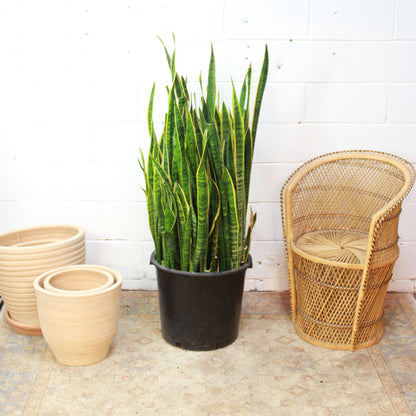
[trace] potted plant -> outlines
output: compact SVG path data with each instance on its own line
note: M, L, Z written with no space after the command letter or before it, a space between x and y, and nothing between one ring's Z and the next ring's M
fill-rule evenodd
M205 97L200 76L202 98L199 107L189 92L186 79L175 71L175 50L172 56L165 50L172 77L172 84L168 91L168 109L162 134L159 141L156 136L153 120L154 84L151 92L148 110L148 125L151 141L146 165L143 153L139 162L145 176L147 205L150 229L156 247L151 259L157 270L162 332L164 339L171 344L192 350L209 350L229 345L237 338L246 269L252 266L249 254L252 231L256 218L250 209L249 223L246 231L250 176L259 115L268 72L268 51L266 46L250 126L250 101L252 69L248 68L239 96L232 84L232 111L228 110L224 103L217 102L215 59L212 46Z

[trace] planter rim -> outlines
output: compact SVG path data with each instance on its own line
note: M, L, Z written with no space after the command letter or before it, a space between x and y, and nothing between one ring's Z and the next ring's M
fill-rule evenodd
M156 259L156 254L153 250L150 260L150 264L153 264L156 268L161 270L165 272L172 273L188 278L210 278L214 279L217 278L221 278L225 276L231 275L247 269L248 268L252 268L252 258L249 254L247 262L238 268L225 271L215 272L191 272L174 269L168 268L159 263Z
M81 238L85 235L85 232L81 226L66 224L53 224L49 225L43 225L23 228L8 232L0 235L0 239L18 234L34 231L46 231L52 229L60 229L73 230L74 234L69 237L63 238L56 241L38 245L30 246L20 246L4 245L0 243L0 251L13 254L16 253L31 253L40 252L58 247L64 244L69 244ZM39 241L40 237L39 236L34 238L34 243L37 239Z
M20 252L19 247L0 246L0 260L1 264L5 264L9 263L12 264L15 262L26 262L30 264L37 262L41 263L45 261L45 259L60 257L67 257L85 248L85 239L82 238L77 241L73 241L70 245L63 247L53 248L40 252L26 253ZM5 248L15 248L14 253L7 252L7 254L3 249Z
M93 267L84 266L84 267L73 268L66 270L62 270L54 271L48 274L43 281L44 289L49 292L53 292L67 294L71 294L75 296L82 294L95 293L99 291L101 292L105 289L112 286L117 282L113 274L107 271ZM107 279L103 284L90 289L63 289L52 284L53 279L64 273L70 273L74 270L84 272L84 271L97 273ZM69 275L66 280L69 281L70 279Z
M35 290L46 295L57 297L66 298L74 298L75 294L71 293L54 292L46 290L45 288L40 285L40 282L50 274L57 272L74 269L84 268L87 266L90 268L95 268L101 270L107 271L114 276L114 283L105 289L101 291L82 293L77 294L76 297L81 298L99 296L107 293L116 289L121 286L122 282L122 277L120 273L116 270L105 266L91 265L71 265L57 268L44 273L39 276L35 279L33 283Z

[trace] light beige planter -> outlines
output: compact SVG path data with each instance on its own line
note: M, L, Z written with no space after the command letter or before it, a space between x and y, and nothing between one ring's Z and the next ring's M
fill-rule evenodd
M18 255L26 256L28 254L45 253L58 250L63 250L68 247L72 247L81 241L85 240L85 231L80 227L72 225L47 225L42 226L26 228L2 234L0 238L1 254L8 254L13 256Z
M112 340L117 330L122 278L118 272L106 267L89 265L88 268L92 268L110 273L115 281L112 285L100 291L86 293L72 294L46 290L44 286L45 279L53 273L67 271L75 271L86 266L70 266L47 272L38 277L34 282L40 322L44 337L59 362L66 365L77 366L94 364L104 359L108 354ZM65 277L70 278L69 274Z
M81 227L70 225L46 225L48 226L31 227L7 233L0 235L0 292L7 310L7 316L9 321L18 332L41 335L41 332L33 283L36 277L49 270L62 266L85 263L85 232Z
M44 280L44 286L45 290L64 294L77 296L81 294L87 294L102 291L115 283L113 275L103 270L86 266L84 267L70 268L70 269L58 271L48 274Z

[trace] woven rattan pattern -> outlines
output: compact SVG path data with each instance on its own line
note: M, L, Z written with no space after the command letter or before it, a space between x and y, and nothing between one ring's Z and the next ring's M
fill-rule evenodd
M378 342L382 338L384 300L394 263L398 256L398 222L402 202L414 183L415 173L411 164L393 155L371 151L343 151L320 156L306 163L293 173L282 188L281 196L282 219L289 270L292 316L298 335L315 345L336 349L353 350L370 346Z

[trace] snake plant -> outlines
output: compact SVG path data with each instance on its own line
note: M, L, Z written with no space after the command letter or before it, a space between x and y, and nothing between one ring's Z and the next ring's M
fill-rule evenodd
M212 45L206 94L202 94L201 103L198 107L189 92L186 79L175 71L175 49L171 56L165 46L165 51L172 78L171 88L167 87L168 95L168 109L162 134L159 141L156 136L153 119L154 83L150 96L147 118L150 137L150 146L147 163L142 152L139 162L145 177L145 189L150 229L154 241L157 261L169 268L192 272L210 272L231 270L239 267L246 262L249 254L252 230L256 219L250 208L249 224L246 232L246 223L251 169L259 115L268 72L268 52L266 44L264 57L256 94L252 119L249 112L252 70L250 65L238 96L233 83L232 88L232 110L228 110L224 103L217 102L215 58ZM200 76L201 92L203 87Z

